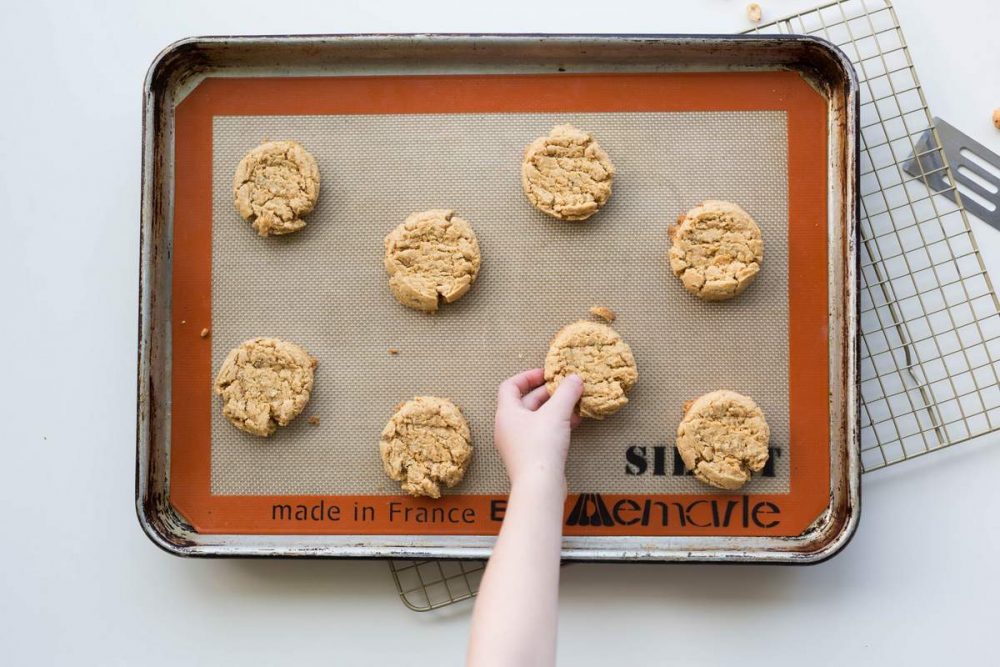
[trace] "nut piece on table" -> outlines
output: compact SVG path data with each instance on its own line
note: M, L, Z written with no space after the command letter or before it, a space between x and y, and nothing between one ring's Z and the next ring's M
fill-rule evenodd
M756 3L752 3L747 6L746 10L747 16L750 21L754 23L760 23L762 16L762 10L760 5Z
M993 123L997 129L1000 129L1000 106L993 111L992 115L992 119Z

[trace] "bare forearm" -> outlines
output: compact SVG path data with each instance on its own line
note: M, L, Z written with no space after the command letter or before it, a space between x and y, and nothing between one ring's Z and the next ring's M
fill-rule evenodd
M553 665L555 657L561 530L565 490L563 481L539 478L521 480L511 491L502 528L482 582L474 613L468 663L472 667L491 665Z
M507 379L499 386L494 442L504 461L512 486L501 531L484 575L474 612L467 664L473 667L500 666L552 666L555 660L560 550L566 487L564 471L572 427L581 419L574 411L583 391L582 381L575 374L565 378L551 395L541 368L535 368Z

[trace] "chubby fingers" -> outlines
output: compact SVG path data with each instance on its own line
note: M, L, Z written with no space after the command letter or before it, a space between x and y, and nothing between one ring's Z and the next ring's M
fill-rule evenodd
M550 396L547 385L543 384L535 388L525 395L522 399L522 405L530 411L534 411L547 402Z
M544 380L544 376L543 369L537 368L525 371L507 379L501 383L498 389L498 403L502 404L509 403L520 403L523 396L542 384Z
M560 382L555 391L545 405L544 409L570 421L575 413L575 407L583 393L583 383L581 378L574 374L566 377Z

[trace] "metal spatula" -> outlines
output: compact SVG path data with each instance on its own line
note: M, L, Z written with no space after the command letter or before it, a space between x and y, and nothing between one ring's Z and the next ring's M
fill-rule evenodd
M921 180L933 190L948 197L957 202L956 187L965 209L1000 231L1000 156L936 116L933 120L940 142L939 147L932 130L925 131L917 142L915 154L903 164L904 171ZM952 184L946 178L947 173L941 154L942 149L950 166L956 183ZM992 170L983 165L992 165Z

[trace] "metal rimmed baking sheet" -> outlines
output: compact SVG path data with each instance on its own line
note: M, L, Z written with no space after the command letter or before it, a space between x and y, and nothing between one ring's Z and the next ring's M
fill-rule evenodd
M643 534L631 527L631 502L641 503L650 492L634 493L628 490L574 488L567 506L567 535L564 554L569 558L677 559L682 558L711 559L812 560L832 553L849 535L857 512L856 496L857 486L854 395L853 388L853 227L853 92L851 75L835 52L815 40L776 39L620 38L580 38L488 37L352 37L293 39L199 40L180 45L167 52L151 71L147 112L147 139L144 224L143 324L141 356L140 424L138 502L143 523L158 542L182 553L225 555L404 555L481 556L488 551L493 529L479 525L460 534L408 532L391 532L391 526L381 525L372 532L360 527L292 525L258 529L267 523L267 510L280 502L274 497L284 497L291 506L346 494L331 494L324 487L264 489L272 497L253 495L237 487L214 486L213 458L216 444L214 437L203 438L190 424L210 417L215 406L206 390L204 397L195 393L205 377L211 378L213 347L233 341L203 342L206 351L186 350L188 331L178 322L182 313L195 324L199 319L197 309L187 310L207 288L212 295L214 267L226 257L214 258L212 232L204 245L190 220L206 207L213 227L224 222L214 218L210 185L208 201L202 201L200 186L212 181L212 142L223 135L214 128L239 116L266 118L323 114L323 109L308 113L282 113L282 109L266 108L267 96L243 95L238 109L207 108L225 98L224 89L265 85L294 86L310 83L317 91L332 90L339 85L362 85L362 79L377 74L381 79L368 85L401 87L396 92L419 85L430 75L440 84L443 77L472 77L480 88L453 97L467 99L466 113L478 114L483 121L488 113L520 114L622 113L681 114L699 110L670 101L667 91L700 78L738 87L741 81L750 85L788 77L790 86L774 99L773 108L735 109L739 113L781 111L784 103L788 136L798 137L799 123L821 123L811 129L823 138L812 167L820 178L811 184L818 196L800 202L803 191L795 180L804 170L788 170L789 207L807 206L818 212L807 231L822 236L822 276L809 278L813 287L822 287L822 321L809 329L825 346L823 396L830 397L822 407L821 438L797 443L792 435L784 487L735 498L720 498L723 503L734 502L731 512L745 513L750 524L745 531L705 530L676 518L666 531ZM576 109L562 100L563 107L545 108L545 95L533 97L542 101L542 108L483 108L486 103L520 98L506 94L482 95L483 86L512 85L522 97L527 87L565 73L561 82L578 91ZM812 493L810 521L801 522L791 534L769 536L752 525L751 513L762 501L777 507L787 500L785 518L805 511L796 494ZM597 492L616 518L614 524L587 531L571 521L574 505L581 502L587 512L598 505ZM381 114L372 94L349 99L342 89L329 93L331 116L355 115L354 122L364 122L364 109L337 107L347 99L369 104L368 117ZM692 493L666 493L659 501L687 507L704 500L692 510L675 509L679 518L684 511L698 523L713 497L696 491ZM503 488L494 488L467 501L485 516L492 514ZM618 464L625 477L627 457L620 447L605 450L598 447L602 440L594 437L595 461L608 454L608 467ZM669 441L665 433L662 440L648 442L647 466L658 467L656 457L669 455ZM425 123L434 110L420 107L421 101L434 98L414 96L401 99L415 101L417 108L393 107L394 115L421 114ZM798 113L796 106L787 102L795 94L811 99L817 110L812 121ZM748 116L743 121L752 120L746 130L781 133L767 119ZM801 311L792 307L787 326L793 336L800 335ZM526 347L524 365L538 362L529 356L544 353L544 341ZM203 151L205 143L188 142L193 127L196 133L207 126L208 152ZM588 99L614 100L615 108L597 109L584 103ZM618 122L605 127L613 142L616 129L628 130L624 114ZM239 338L237 331L213 326L213 336ZM622 92L627 85L633 85L634 96L599 96L596 92ZM443 83L460 91L471 79L451 78ZM786 267L797 270L807 258L814 266L818 258L801 256ZM288 68L278 68L286 75L276 80L273 62L286 62ZM340 502L342 512L350 512L357 495ZM789 227L795 233L802 233L802 222L793 218ZM528 140L537 129L523 119ZM209 299L208 316L215 317L214 295ZM308 83L301 77L307 73L324 77ZM797 375L790 365L789 382L812 374ZM537 116L539 127L553 120L551 116ZM324 385L337 386L336 369ZM193 382L194 391L177 391L186 382ZM632 346L641 346L646 338L637 333ZM626 314L619 327L625 335L629 326ZM760 94L748 86L745 98L755 98ZM203 464L196 470L187 464L195 457ZM185 115L198 117L185 130ZM690 197L690 191L676 194L677 202ZM369 446L370 438L358 437L359 446ZM628 108L649 99L651 107ZM597 84L612 87L598 91L587 89ZM779 222L777 214L765 213L761 216ZM797 150L797 144L790 141L784 150ZM769 197L770 205L780 208L781 202ZM292 474L291 485L300 483L301 477ZM478 442L481 451L490 447L489 442ZM553 318L553 322L564 320L569 312ZM630 409L642 404L639 394ZM510 203L523 208L524 202L516 199ZM310 350L323 360L322 349ZM815 480L817 468L827 473ZM470 200L466 207L474 210L476 203ZM690 480L681 478L675 482L686 485ZM181 106L176 105L181 96L187 98ZM392 211L386 210L383 217L392 218ZM260 243L248 234L244 240ZM801 301L801 307L808 310L809 302ZM642 119L665 121L648 115ZM205 173L207 159L208 178L198 178ZM771 496L783 496L785 500L775 501ZM402 328L412 333L418 326ZM668 104L667 108L656 108L655 104ZM198 401L193 409L186 401ZM761 517L772 511L766 506ZM241 229L231 219L233 230ZM666 208L677 208L672 200ZM469 183L458 190L468 191ZM531 216L530 210L517 213ZM483 221L491 215L483 211ZM802 475L798 484L794 475Z

